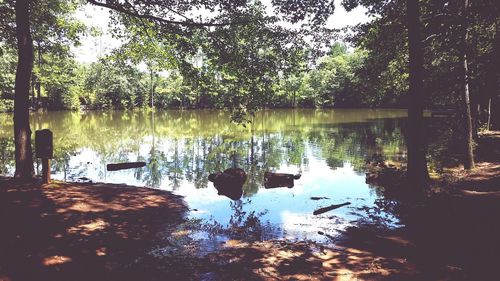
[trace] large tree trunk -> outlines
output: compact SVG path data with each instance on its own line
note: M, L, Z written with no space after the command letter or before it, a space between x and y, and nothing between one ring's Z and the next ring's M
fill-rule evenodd
M429 178L427 167L423 112L423 53L420 36L420 16L418 0L407 0L407 7L409 58L409 82L408 127L408 139L407 143L408 149L408 163L407 167L408 177L408 182L412 184L414 188L421 188L427 185Z
M18 61L16 73L15 86L14 119L15 152L16 164L15 177L25 179L32 178L34 174L32 149L31 144L31 132L29 120L29 100L30 76L32 71L33 57L33 44L30 32L29 19L29 0L17 0L15 5L16 21L17 42L18 46Z
M467 8L468 10L468 0L464 0L464 5L462 13L462 31L463 29L461 48L462 55L461 56L462 72L463 102L463 106L465 129L465 147L464 168L468 170L474 168L473 147L473 132L471 112L469 92L469 79L468 72L467 51L468 29Z
M493 44L494 52L493 60L491 64L491 68L490 71L493 72L493 78L491 82L490 82L492 86L490 87L491 91L490 96L491 107L489 119L491 120L490 127L491 130L500 130L500 111L499 113L500 105L500 68L498 67L500 64L500 37L499 33L500 29L500 24L498 19L496 25L495 31L496 30Z
M500 97L498 96L494 96L491 100L491 118L490 129L493 130L500 130L500 110L499 112L500 106Z

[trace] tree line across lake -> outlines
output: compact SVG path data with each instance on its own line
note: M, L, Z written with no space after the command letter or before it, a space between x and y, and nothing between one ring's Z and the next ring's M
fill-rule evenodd
M177 108L189 109L204 108L227 108L234 105L232 96L235 90L230 84L212 77L214 81L193 81L193 77L188 77L175 69L163 69L159 72L152 73L137 65L127 65L112 56L106 57L97 62L87 64L78 62L69 53L62 56L55 56L51 54L43 54L39 65L34 65L34 81L30 99L34 107L42 107L52 110L73 110L88 109L92 110L109 109L134 109L154 107L158 109ZM399 98L370 100L368 94L360 95L363 84L355 72L360 69L366 57L366 52L359 50L350 51L344 43L335 43L328 55L318 59L318 68L298 72L284 79L280 78L278 72L273 79L264 106L269 108L280 107L329 107L338 106L345 107L402 106ZM13 110L15 69L17 61L15 50L8 50L4 57L7 63L0 66L4 68L1 87L2 97L0 104L0 111L7 112ZM207 70L199 69L201 75L208 77ZM401 95L393 93L394 97Z

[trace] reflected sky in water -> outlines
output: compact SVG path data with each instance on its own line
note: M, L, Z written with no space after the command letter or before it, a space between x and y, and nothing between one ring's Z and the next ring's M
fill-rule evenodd
M61 180L121 183L165 189L184 196L191 210L186 228L191 233L190 238L203 241L216 247L222 241L230 239L241 240L260 240L280 238L334 242L345 227L375 219L388 226L397 226L397 220L384 210L385 203L381 203L380 190L365 183L365 163L375 158L404 160L406 151L401 128L401 118L406 117L406 110L350 110L346 109L326 110L301 109L297 110L271 110L257 113L251 125L244 127L231 124L227 112L213 110L144 112L126 111L89 112L85 113L55 112L33 114L31 120L33 130L48 128L54 132L55 159L52 164L53 178ZM207 178L208 174L231 167L240 167L248 173L242 200L236 201L220 195ZM12 116L3 114L0 118L0 174L13 174ZM303 174L293 188L264 189L263 178L266 171ZM106 164L142 160L148 164L144 168L106 172ZM318 208L351 201L350 205L316 216L311 213ZM314 200L310 197L327 197L327 199Z

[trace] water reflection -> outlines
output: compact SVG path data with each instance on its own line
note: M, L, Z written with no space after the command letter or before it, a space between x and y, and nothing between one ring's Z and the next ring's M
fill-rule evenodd
M281 110L265 111L256 115L252 125L245 128L230 123L228 114L222 111L202 110L198 111L165 111L153 113L130 111L114 111L82 113L56 112L33 114L31 120L33 130L49 128L54 132L54 145L53 178L74 181L79 179L149 186L171 190L183 195L192 210L190 217L201 221L202 228L192 229L192 235L209 232L215 237L213 241L251 237L256 240L272 238L308 239L326 241L332 240L338 232L357 221L372 209L377 207L378 190L365 184L364 169L366 161L376 157L387 159L405 159L405 145L401 130L401 118L407 116L403 110ZM210 173L224 170L229 167L240 167L248 174L241 200L235 201L219 195L207 178ZM0 174L12 174L14 170L11 115L0 115ZM266 172L302 174L301 178L294 182L294 188L265 189L263 180ZM143 168L110 172L106 171L106 164L112 163L142 161L148 163ZM353 204L316 216L312 214L315 209L348 201ZM388 219L390 226L398 222L388 213L382 212L377 218ZM311 200L310 197L328 197L322 200Z

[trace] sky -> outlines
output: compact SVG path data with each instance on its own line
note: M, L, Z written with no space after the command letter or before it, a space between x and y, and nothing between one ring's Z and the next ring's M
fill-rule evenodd
M109 16L109 11L106 9L87 4L77 12L76 18L82 21L88 26L96 28L102 32L102 35L97 37L89 36L85 36L81 41L82 44L78 47L74 47L73 50L77 61L83 63L89 63L96 62L98 58L109 53L115 48L119 47L121 43L119 40L112 38L108 30ZM329 19L327 23L327 27L332 28L342 28L351 25L367 22L369 18L366 14L366 9L362 7L359 7L350 12L346 12L337 0L336 7L334 14Z

